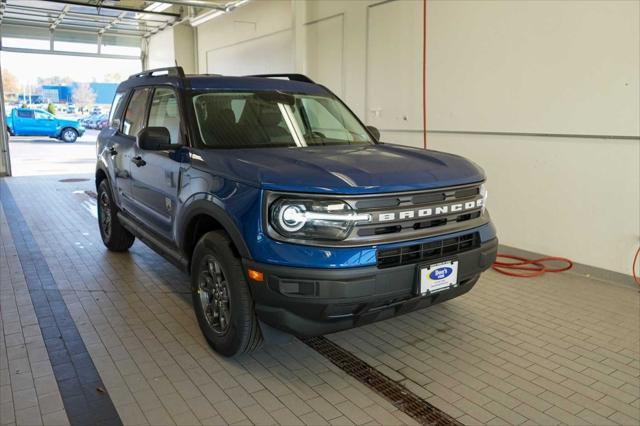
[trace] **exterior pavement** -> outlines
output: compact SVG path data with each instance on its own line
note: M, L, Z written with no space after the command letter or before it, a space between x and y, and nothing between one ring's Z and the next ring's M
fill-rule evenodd
M56 139L45 137L36 137L18 136L10 137L9 146L11 157L12 175L17 176L73 174L78 173L90 174L94 172L95 168L96 147L95 146L98 130L87 129L84 135L73 143L66 143Z
M104 387L95 391L109 397L123 424L400 424L413 423L412 419L295 338L280 344L268 344L260 351L230 361L210 351L199 331L188 294L188 278L138 241L128 253L110 253L102 245L94 213L95 202L83 191L95 191L90 175L73 175L88 181L59 182L71 176L16 177L3 179L26 225L9 231L9 211L0 210L0 290L2 338L0 348L0 425L65 424L78 415L67 408L68 387L60 386L58 365L45 343L38 298L28 282L34 271L21 262L24 245L16 244L15 235L32 234L31 255L45 259L36 271L43 283L49 270L54 291L59 292ZM640 423L640 297L638 288L583 278L568 273L518 280L487 272L471 292L448 303L328 337L464 424L615 424L636 425Z

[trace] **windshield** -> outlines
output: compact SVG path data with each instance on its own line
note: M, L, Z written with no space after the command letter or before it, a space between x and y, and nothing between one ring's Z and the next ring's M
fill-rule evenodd
M302 147L306 146L372 144L373 142L366 130L346 107L339 100L323 96L316 96L275 92L260 92L250 93L228 92L226 93L205 93L194 95L193 101L200 133L204 146L210 148Z

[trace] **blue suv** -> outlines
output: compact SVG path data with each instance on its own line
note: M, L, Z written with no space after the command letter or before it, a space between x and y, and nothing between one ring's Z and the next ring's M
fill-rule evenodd
M264 324L301 336L321 335L396 316L448 300L469 291L495 259L498 240L486 209L485 175L477 165L457 155L380 143L377 129L365 126L333 92L300 74L233 77L214 75L185 75L180 67L144 71L119 84L109 116L109 124L98 136L96 180L100 232L105 245L112 251L126 251L137 237L191 276L194 310L205 338L216 351L228 356L255 349L261 343Z

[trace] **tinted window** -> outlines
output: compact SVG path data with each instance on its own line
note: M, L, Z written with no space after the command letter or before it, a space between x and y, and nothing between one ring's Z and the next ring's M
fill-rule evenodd
M115 128L119 127L119 123L120 123L119 119L121 116L125 98L124 96L125 92L120 92L115 95L110 111L108 118L109 123L109 127ZM114 123L114 118L118 118L117 122Z
M17 113L18 117L25 118L34 118L34 114L32 110L18 110Z
M266 100L251 93L208 93L199 95L194 98L195 110L203 141L206 146L225 148L291 146L297 146L291 131L293 130L286 125L284 107L276 101Z
M155 89L150 109L148 127L164 127L168 129L171 136L171 144L177 144L181 143L180 138L180 118L176 94L172 89L166 88L157 88Z
M124 134L136 137L138 132L142 129L144 125L146 105L150 90L149 88L142 88L134 91L124 116L124 120L122 130Z

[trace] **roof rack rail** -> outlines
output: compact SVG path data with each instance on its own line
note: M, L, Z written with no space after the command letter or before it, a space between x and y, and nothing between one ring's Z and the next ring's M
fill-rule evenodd
M247 77L273 78L287 78L290 80L295 81L315 84L315 82L311 79L305 75L293 73L290 74L286 73L281 74L268 74L248 75Z
M163 75L176 76L182 79L186 78L182 67L178 66L170 67L159 68L148 70L143 71L139 73L133 74L129 76L129 79L136 78L148 77L152 77L156 74Z

